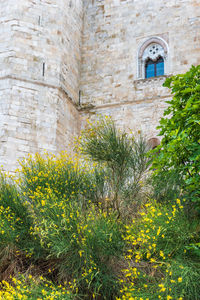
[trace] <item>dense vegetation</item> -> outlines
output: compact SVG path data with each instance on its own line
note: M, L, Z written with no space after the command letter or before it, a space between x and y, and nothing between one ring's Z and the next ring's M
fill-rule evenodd
M165 113L169 117L160 121L160 132L164 137L159 148L151 152L144 138L123 132L117 129L110 118L100 119L88 125L76 143L77 153L73 158L63 153L56 157L48 154L31 156L21 162L21 167L14 177L1 173L0 178L0 299L111 299L149 300L160 299L198 300L200 293L200 273L199 180L200 136L199 111L200 68L192 67L190 72L167 79L165 85L172 88L174 97Z
M174 96L172 100L168 102L169 106L160 122L160 134L163 138L160 146L156 151L161 151L153 163L156 170L155 175L163 174L168 176L171 174L176 175L179 185L183 188L186 198L186 193L189 202L193 202L195 207L200 211L200 194L199 183L200 161L200 66L196 67L192 66L190 70L186 74L169 77L163 85L171 89Z

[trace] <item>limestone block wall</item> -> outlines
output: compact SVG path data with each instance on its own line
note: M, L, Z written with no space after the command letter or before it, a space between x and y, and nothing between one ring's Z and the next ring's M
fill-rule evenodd
M12 14L13 22L11 27L12 35L12 39L9 44L9 48L14 51L14 55L10 57L8 62L12 67L12 76L35 80L41 80L50 84L58 85L62 83L62 85L73 101L77 101L79 90L79 75L81 51L82 19L82 0L76 0L72 1L66 0L35 0L21 0L15 2L15 7Z
M94 117L98 114L104 114L112 116L118 126L127 130L142 130L147 137L152 138L157 134L156 127L166 105L165 100L170 99L170 91L162 86L166 76L177 73L185 72L192 64L196 65L200 63L200 0L63 0L7 0L0 2L0 163L8 170L14 170L17 164L15 160L23 158L27 153L41 152L45 150L56 153L67 148L84 124L87 117ZM166 44L167 64L164 76L149 79L145 79L139 76L140 64L138 57L142 46L147 40L155 37L161 39ZM77 109L80 100L81 108Z
M104 115L111 116L118 128L119 128L128 132L132 132L137 135L140 131L143 135L148 140L157 136L158 132L156 128L158 126L158 122L162 115L164 110L167 106L165 101L170 100L169 92L167 89L163 89L162 85L165 78L161 77L156 79L140 80L136 82L136 89L133 100L128 100L128 90L123 92L126 92L127 100L117 102L117 100L111 102L100 104L96 106L87 108L87 105L82 111L81 116L82 124L82 128L84 128L87 119L93 120L99 116L97 115Z
M200 4L199 0L111 0L84 0L84 23L82 57L81 100L83 107L86 107L92 103L94 106L90 111L92 114L96 112L101 112L108 115L112 115L114 119L124 127L142 128L149 136L156 134L155 126L156 127L165 107L165 100L169 98L171 93L166 89L161 86L165 78L145 79L142 80L138 78L138 53L141 46L144 42L153 37L157 37L165 41L168 49L168 63L166 75L181 73L187 71L193 63L195 65L200 64Z
M82 44L83 22L83 0L64 0L60 8L64 15L61 33L61 42L60 46L61 56L61 84L75 103L79 102L80 77L81 61Z
M14 51L12 45L11 47L12 37L12 27L15 22L13 18L14 9L16 1L10 0L6 1L1 1L0 6L0 58L0 78L1 78L11 73L11 67L9 63L9 59L14 55Z
M1 146L0 149L0 165L3 165L5 170L14 171L17 165L17 161L25 157L29 153L42 152L47 151L51 153L57 153L63 150L69 149L74 137L78 135L79 129L79 117L77 109L63 91L53 87L38 85L38 84L11 79L4 80L5 89L0 92L0 107L1 113L0 118L1 122L0 139Z
M0 3L0 106L0 162L6 170L15 170L17 159L21 159L28 153L40 152L47 150L54 153L66 149L79 130L79 116L74 103L78 102L79 93L81 46L82 24L82 0L19 0L7 0Z

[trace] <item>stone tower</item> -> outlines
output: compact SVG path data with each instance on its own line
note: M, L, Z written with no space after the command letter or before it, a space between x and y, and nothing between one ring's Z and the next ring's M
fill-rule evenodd
M55 153L67 148L74 136L78 135L85 118L94 118L96 113L111 115L119 126L127 130L141 130L150 138L155 138L157 133L156 127L166 105L165 101L171 98L168 90L161 86L167 75L185 72L192 65L200 64L200 0L40 0L0 1L0 145L0 163L5 169L14 170L17 159L21 159L28 153L41 152L45 150ZM163 73L156 73L152 76L147 76L147 64L150 60L157 69L158 58L163 60Z
M78 134L79 124L79 114L76 107L79 97L82 27L83 17L83 5L82 0L75 0L71 1L65 0L9 0L0 2L0 121L0 144L0 164L10 171L16 167L16 160L22 158L28 153L41 152L45 149L54 153L66 148L73 136Z

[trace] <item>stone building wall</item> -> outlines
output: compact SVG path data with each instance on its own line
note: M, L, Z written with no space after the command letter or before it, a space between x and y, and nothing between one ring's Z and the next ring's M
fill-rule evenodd
M84 25L82 59L81 94L81 103L85 108L93 103L93 108L87 111L87 116L94 116L95 112L111 115L122 128L134 130L142 129L145 134L151 138L157 134L156 127L166 105L165 102L170 96L169 91L161 86L165 78L163 76L153 79L141 79L138 73L139 63L139 51L144 42L148 40L156 37L165 42L167 49L167 58L166 75L182 73L188 70L192 64L196 65L200 63L200 0L156 0L152 1L142 0L86 0L84 10Z
M14 170L16 166L16 160L24 157L28 153L42 152L46 150L55 153L68 148L74 137L79 134L80 128L84 126L86 117L95 118L97 114L104 114L112 116L118 126L131 131L141 130L149 139L157 135L156 127L166 105L165 101L171 97L168 90L161 86L167 75L184 72L192 65L200 64L200 0L62 0L8 0L0 2L0 164L7 170ZM147 40L160 40L165 54L165 75L156 78L144 79L141 71L143 62L140 56Z
M66 150L72 142L74 137L78 135L79 129L79 115L75 106L64 92L60 89L51 86L41 85L37 83L28 82L12 79L7 79L0 83L3 84L5 88L0 94L1 112L1 133L0 164L7 170L13 171L16 167L17 160L23 158L29 153L42 152L47 151L53 153L57 153L62 150Z
M8 0L0 2L0 32L1 36L0 43L0 163L6 170L14 170L17 160L29 153L41 152L45 150L55 153L68 147L74 137L79 131L79 115L75 105L78 101L79 95L82 24L83 18L82 0L67 1L63 0Z
M170 96L169 95L162 86L165 78L161 77L162 78L143 80L137 82L137 88L138 98L121 102L113 101L113 103L106 103L89 108L85 106L81 114L82 120L82 129L86 123L86 119L94 120L99 115L104 115L111 116L115 122L118 128L120 128L128 132L132 132L136 134L140 131L147 140L156 137L158 133L156 129L159 120L162 115L164 110L167 106L165 101L170 100ZM145 96L144 93L144 87L145 89Z

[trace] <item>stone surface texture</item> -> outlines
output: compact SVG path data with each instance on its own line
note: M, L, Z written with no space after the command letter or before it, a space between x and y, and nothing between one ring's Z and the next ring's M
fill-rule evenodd
M136 132L140 130L150 139L156 136L157 132L156 127L166 105L165 101L171 98L170 91L161 86L167 76L187 71L192 64L196 65L200 64L200 0L64 0L0 0L0 151L0 164L7 170L13 171L17 165L17 160L21 159L29 153L41 152L45 150L57 154L60 150L69 149L74 137L78 135L85 122L86 118L94 118L99 114L111 115L119 127ZM141 65L139 54L148 41L161 39L166 46L165 76L154 78L144 79L139 72Z
M17 160L22 158L29 153L42 152L46 150L53 153L66 149L74 137L79 131L79 114L76 104L79 98L81 51L82 28L83 22L83 4L81 0L68 1L64 0L7 0L0 2L0 32L1 36L0 47L0 163L6 169L12 171L16 168Z
M139 65L139 52L143 43L156 37L162 39L167 46L167 64L165 74L167 75L182 73L188 70L192 64L196 65L200 64L200 0L152 0L88 0L84 2L84 24L82 53L81 100L84 106L95 105L88 114L96 112L111 115L122 128L127 129L141 129L150 139L157 134L156 127L166 105L165 101L171 98L168 90L161 86L165 79L164 76L153 79L141 79L138 73Z

